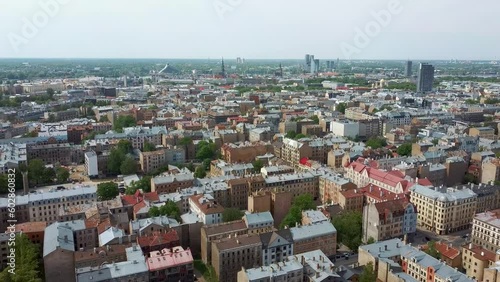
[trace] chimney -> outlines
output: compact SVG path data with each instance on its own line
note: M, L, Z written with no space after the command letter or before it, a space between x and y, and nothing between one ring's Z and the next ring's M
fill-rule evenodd
M484 251L482 251L481 254L481 256L484 256Z
M387 251L387 245L384 245L385 251Z
M472 249L473 247L472 243L469 244L469 249Z
M23 186L23 191L24 195L28 195L29 193L29 187L28 172L26 171L24 172L22 172Z

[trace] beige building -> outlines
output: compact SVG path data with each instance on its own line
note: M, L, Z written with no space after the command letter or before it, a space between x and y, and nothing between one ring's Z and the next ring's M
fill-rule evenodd
M481 169L481 183L488 183L500 180L500 159L496 158L487 158L482 162Z
M242 267L249 268L260 266L262 261L261 252L262 248L262 244L259 234L247 235L224 239L212 242L212 265L214 268L219 282L228 282L237 281L237 276Z
M162 149L156 151L148 152L139 152L139 162L142 173L148 173L153 172L169 164L185 163L185 150L182 148L172 147L174 148Z
M500 249L500 208L495 210L488 211L476 214L473 219L472 226L472 243L479 245L488 250L492 252L495 252Z
M418 212L417 225L433 232L439 235L442 235L462 230L468 229L476 212L477 196L471 189L463 187L461 189L453 188L438 188L426 187L419 184L416 184L410 188L411 197L411 201L416 207Z
M493 140L497 139L496 138L495 131L493 128L489 127L474 127L469 129L469 136L478 136L481 138Z
M334 203L339 203L339 192L357 188L357 186L349 180L340 176L329 174L327 175L323 175L319 177L319 197L320 201L324 204L333 202Z
M294 244L293 249L294 254L298 254L306 252L310 252L319 249L328 256L336 255L337 237L337 232L333 224L328 221L323 221L307 225L298 225L295 227L290 228Z
M471 243L462 247L462 256L463 268L469 277L473 277L479 281L488 281L483 279L485 269L490 268L495 266L496 258L495 252L490 251L485 249L480 246Z

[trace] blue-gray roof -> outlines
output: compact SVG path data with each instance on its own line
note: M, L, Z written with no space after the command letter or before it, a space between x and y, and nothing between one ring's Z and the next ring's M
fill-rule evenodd
M44 257L58 249L62 249L70 251L75 251L74 231L81 230L85 229L85 224L84 220L73 220L75 221L61 222L56 222L52 224L45 228L44 238L43 253Z

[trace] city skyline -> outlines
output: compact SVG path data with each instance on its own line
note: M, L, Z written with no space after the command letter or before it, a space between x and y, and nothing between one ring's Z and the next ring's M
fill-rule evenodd
M499 58L494 47L500 42L491 36L500 26L500 22L494 20L495 7L500 8L500 3L489 1L491 9L484 11L477 5L449 8L454 3L449 0L434 3L430 1L416 2L403 0L371 1L360 8L359 3L335 3L319 0L314 3L288 2L279 0L268 3L261 0L249 1L229 1L225 0L205 1L148 1L149 6L142 3L125 3L112 0L101 2L70 0L55 0L12 2L2 0L3 12L1 21L8 24L1 25L0 58L119 58L144 59L165 58L180 59L233 58L242 57L246 59L302 59L305 53L315 54L317 58L327 59L392 60L474 60L495 60ZM482 14L482 22L472 22L462 20L477 12ZM24 33L31 22L36 32ZM360 32L365 34L363 44L359 44Z

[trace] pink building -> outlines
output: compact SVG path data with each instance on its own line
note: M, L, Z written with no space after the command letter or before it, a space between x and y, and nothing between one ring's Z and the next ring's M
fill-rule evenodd
M181 246L170 249L166 248L160 251L151 252L150 257L146 260L150 274L150 281L154 282L165 281L178 281L189 282L194 281L194 274L193 257L189 249L185 250Z

